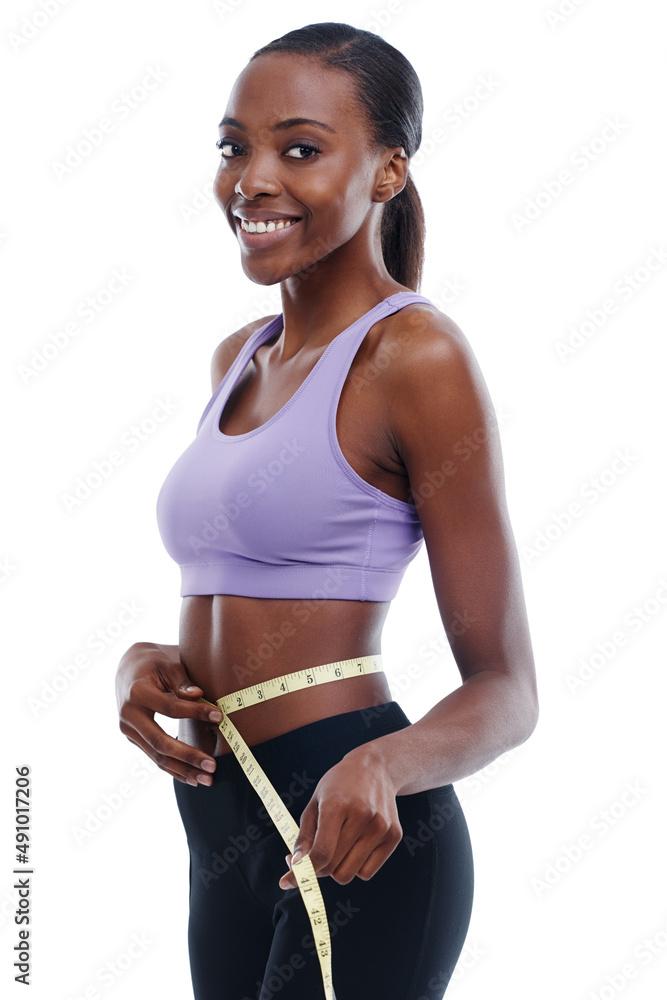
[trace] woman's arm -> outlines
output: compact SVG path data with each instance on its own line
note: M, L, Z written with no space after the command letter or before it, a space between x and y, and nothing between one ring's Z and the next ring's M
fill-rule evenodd
M393 363L381 373L390 425L386 428L406 468L423 529L438 607L463 683L414 724L354 748L320 780L302 814L294 855L308 853L318 876L329 875L342 885L356 876L366 880L376 873L403 838L395 798L449 783L479 770L506 750L526 740L536 725L538 710L535 671L516 549L506 507L501 452L494 411L482 376L463 333L443 314L420 310L404 316L397 312L386 332ZM297 885L291 870L278 883L285 890Z
M421 311L421 323L412 323L385 383L391 395L392 435L408 474L413 500L417 504L440 615L463 683L410 727L366 743L352 754L384 769L397 794L408 794L455 781L476 772L505 751L525 741L536 727L539 709L534 664L517 552L506 505L501 448L493 406L481 373L466 338L450 318Z

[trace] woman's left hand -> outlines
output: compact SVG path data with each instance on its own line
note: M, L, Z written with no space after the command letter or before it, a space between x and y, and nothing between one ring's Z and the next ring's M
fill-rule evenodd
M301 816L300 828L293 855L286 855L288 866L297 853L309 855L317 876L331 875L339 884L348 884L356 875L367 881L379 870L401 841L402 833L396 802L396 792L381 764L381 759L376 751L366 751L363 745L350 752L322 776ZM297 888L296 878L290 869L278 882L282 889Z

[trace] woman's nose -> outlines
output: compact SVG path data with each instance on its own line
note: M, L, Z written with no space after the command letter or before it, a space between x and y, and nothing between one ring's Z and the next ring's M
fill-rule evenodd
M254 155L250 157L235 185L235 193L245 200L252 200L262 194L266 194L274 196L280 193L281 187L266 158Z

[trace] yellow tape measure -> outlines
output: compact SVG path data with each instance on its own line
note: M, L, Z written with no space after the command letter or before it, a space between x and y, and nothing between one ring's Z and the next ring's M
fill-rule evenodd
M381 654L374 654L320 665L277 677L223 696L214 703L202 697L198 701L217 705L223 716L219 728L230 745L249 780L261 798L274 824L292 853L300 829L229 717L231 712L305 688L346 678L383 671ZM310 921L320 963L326 1000L336 1000L332 982L331 949L329 927L318 879L307 853L292 868Z

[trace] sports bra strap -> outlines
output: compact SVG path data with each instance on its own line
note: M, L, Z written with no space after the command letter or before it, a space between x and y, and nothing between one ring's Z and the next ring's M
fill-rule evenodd
M396 302L399 307L417 302L422 302L433 306L433 302L425 296L415 292L405 292L401 291L387 298L387 301L393 304Z

